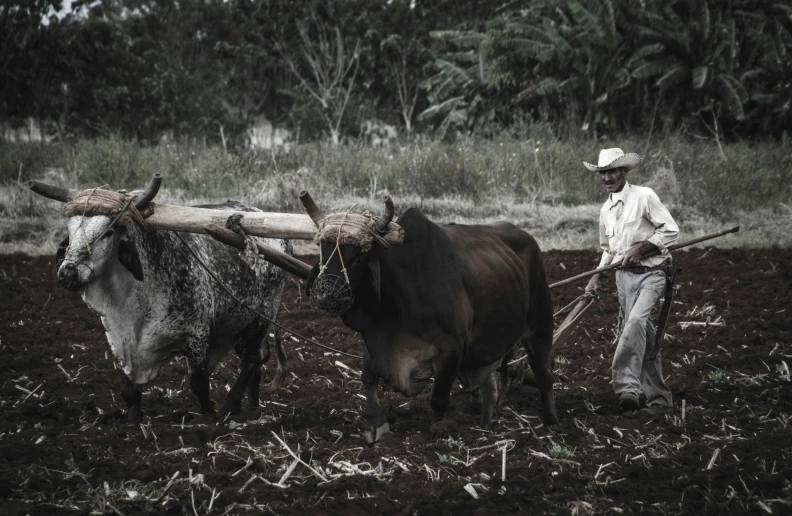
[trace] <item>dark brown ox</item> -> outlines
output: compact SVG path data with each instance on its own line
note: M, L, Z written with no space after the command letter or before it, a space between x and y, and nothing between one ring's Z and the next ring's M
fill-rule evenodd
M317 308L340 315L345 324L363 335L365 347L362 377L367 403L367 436L372 442L389 430L378 399L377 387L380 379L408 397L416 396L434 378L430 404L437 420L444 417L454 379L458 379L466 390L480 389L482 399L481 426L489 426L499 390L494 373L518 342L524 346L542 398L545 424L557 423L550 358L553 335L551 298L539 246L530 234L505 221L482 225L436 225L415 208L410 208L392 225L393 203L387 196L385 214L378 219L354 214L337 214L324 218L308 196L307 210L319 227L320 263L313 269L306 290Z

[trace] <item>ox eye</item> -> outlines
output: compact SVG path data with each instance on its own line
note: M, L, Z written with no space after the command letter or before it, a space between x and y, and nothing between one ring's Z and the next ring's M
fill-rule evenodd
M103 236L103 238L111 237L113 235L114 231L113 229L108 229Z

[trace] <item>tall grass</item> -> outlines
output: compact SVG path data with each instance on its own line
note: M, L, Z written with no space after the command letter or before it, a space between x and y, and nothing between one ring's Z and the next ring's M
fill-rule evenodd
M676 135L652 139L632 137L611 141L502 138L498 140L468 139L451 144L423 139L377 149L360 141L334 146L320 141L272 151L226 152L222 147L193 144L163 144L154 147L116 138L77 141L71 144L0 144L0 244L23 240L58 225L58 204L32 195L23 184L28 179L37 179L77 189L105 185L113 189L141 189L156 171L164 175L160 201L185 204L236 198L268 211L301 212L298 191L308 189L326 212L358 203L360 208L380 210L381 196L388 192L402 209L415 204L437 221L479 222L499 218L513 221L531 231L556 242L556 247L595 246L597 209L605 196L597 174L585 170L580 161L596 162L599 149L618 145L627 152L637 152L645 158L643 164L629 174L628 181L652 187L691 234L719 224L749 217L754 222L766 219L786 219L777 232L787 234L792 211L792 155L787 142L738 142L719 146L713 140L691 141Z

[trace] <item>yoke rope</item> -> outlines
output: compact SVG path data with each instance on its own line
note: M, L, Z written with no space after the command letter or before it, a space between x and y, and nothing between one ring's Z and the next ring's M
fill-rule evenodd
M98 236L85 243L88 253L92 254L91 245L100 239L117 223L125 227L131 219L146 231L150 229L144 218L133 203L133 197L124 190L116 192L105 190L103 186L85 190L64 206L64 213L69 217L79 215L83 216L79 228L85 232L82 226L86 217L90 217L99 215L113 217L111 221Z
M113 221L125 226L132 220L145 230L150 229L147 223L136 207L131 202L132 196L124 190L116 192L97 187L80 192L72 201L65 205L64 212L69 217L80 215L89 217L99 215L117 218Z

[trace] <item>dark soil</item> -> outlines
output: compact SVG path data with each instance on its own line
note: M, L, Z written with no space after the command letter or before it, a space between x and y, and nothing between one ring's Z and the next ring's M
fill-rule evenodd
M371 448L361 438L363 400L359 378L360 361L324 351L304 342L286 339L291 371L285 389L263 387L260 411L247 411L226 421L199 413L189 390L184 359L173 361L143 394L144 425L127 425L120 380L99 320L78 298L55 285L52 258L0 256L0 514L107 513L167 513L192 514L262 512L281 514L324 514L613 513L789 513L792 509L792 391L788 366L792 365L792 251L695 249L675 255L683 269L663 364L675 397L675 414L653 422L619 414L608 376L618 309L612 277L606 279L604 291L565 346L557 350L555 389L560 425L543 428L537 391L528 385L512 386L488 431L477 428L479 405L474 396L455 391L446 420L434 425L426 391L412 400L384 390L382 396L392 432ZM287 327L341 350L362 354L362 340L338 320L321 316L308 305L297 280L289 280L279 320ZM550 282L596 267L598 256L591 252L547 252L545 256ZM213 375L213 399L218 407L234 377L238 361L232 354ZM580 295L584 281L553 290L555 307L563 307ZM276 485L294 460L275 434L318 473L299 463L281 485ZM719 325L691 325L683 330L679 323L709 321ZM504 445L506 449L505 481L501 478Z

